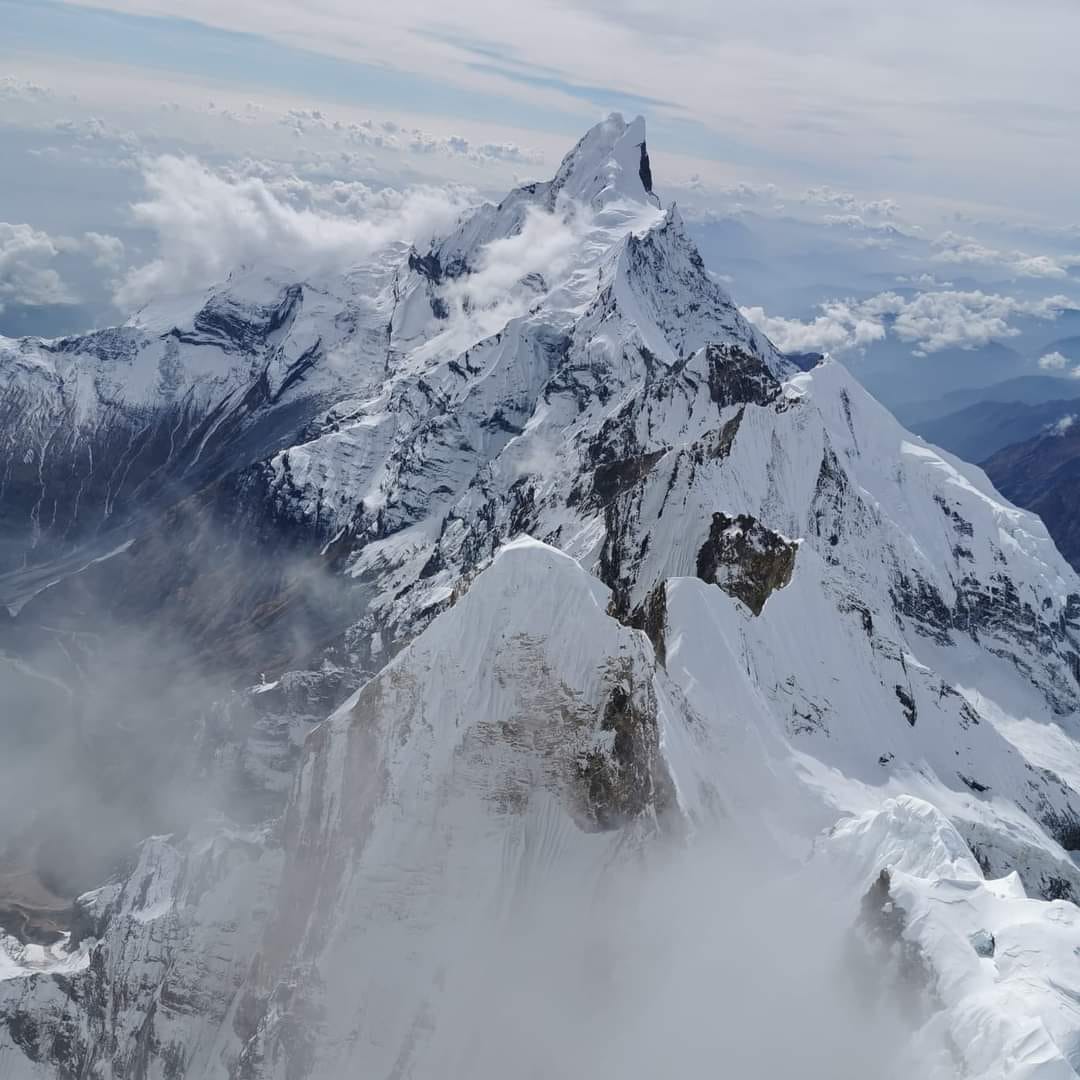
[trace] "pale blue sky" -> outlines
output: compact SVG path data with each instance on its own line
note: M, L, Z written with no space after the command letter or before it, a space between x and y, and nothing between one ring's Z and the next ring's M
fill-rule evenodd
M944 295L932 320L953 319L959 348L986 340L989 309L1018 323L1080 302L1080 220L1075 201L1080 115L1073 74L1080 8L1073 0L906 0L541 0L495 7L486 0L395 0L390 5L327 0L0 0L0 330L61 328L115 319L133 295L129 276L158 259L175 258L188 269L229 264L216 236L190 237L177 224L184 185L160 166L161 155L184 155L199 190L248 209L255 196L318 215L396 212L379 192L425 185L497 198L516 183L550 176L575 138L609 110L646 114L654 175L665 198L678 201L737 300L760 311L777 337L854 348L852 321L863 301L890 289ZM153 188L168 173L172 188Z

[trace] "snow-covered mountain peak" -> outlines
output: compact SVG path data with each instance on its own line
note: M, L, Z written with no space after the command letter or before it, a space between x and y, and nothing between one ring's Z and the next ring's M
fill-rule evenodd
M630 229L619 244L612 282L612 296L625 321L637 325L655 354L669 363L689 356L707 345L736 344L759 355L776 375L782 377L794 370L769 341L745 320L730 297L708 271L675 206L641 229Z
M588 131L564 159L552 183L552 191L583 202L595 208L616 200L659 203L653 192L653 181L646 143L645 120L640 115L628 124L618 112L611 115Z
M765 848L779 860L823 850L853 923L870 924L887 954L872 977L888 991L889 958L918 944L920 977L940 991L934 1008L967 1040L953 1056L974 1080L1060 1080L1078 1062L1080 975L1073 950L1080 839L1080 584L1037 520L1002 501L980 472L910 436L835 362L800 373L746 321L703 263L677 212L653 200L642 123L614 116L586 133L553 178L476 209L425 250L391 246L336 279L251 267L205 295L149 309L140 324L56 343L0 342L6 472L0 491L0 524L19 545L9 596L13 637L145 582L208 650L244 638L243 683L265 702L336 670L341 682L253 734L243 721L207 725L205 759L235 763L245 782L275 784L277 824L209 853L181 838L151 848L129 882L76 907L94 917L64 980L20 965L0 988L0 1074L33 1079L55 1074L272 1080L366 1073L404 1077L510 1075L477 1067L470 1026L458 1022L491 929L521 940L540 883L560 898L559 930L573 925L628 858L708 834ZM1033 1058L999 1069L971 1052L1009 1014L1044 1028ZM609 963L578 949L560 977ZM311 606L326 605L293 634L295 614L324 575ZM267 928L235 919L254 899Z
M488 247L520 236L539 220L547 219L550 225L541 230L548 237L556 230L550 226L557 222L588 238L589 248L605 250L632 229L648 228L663 212L659 198L652 192L652 175L646 148L644 120L640 117L628 124L616 113L589 130L563 160L553 180L529 183L514 189L498 205L488 203L464 215L458 227L424 253L415 251L410 266L435 285L478 271Z

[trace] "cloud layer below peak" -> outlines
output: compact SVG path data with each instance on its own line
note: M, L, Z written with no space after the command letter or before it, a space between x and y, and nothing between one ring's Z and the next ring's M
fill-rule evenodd
M235 268L261 261L296 269L299 273L344 269L392 242L422 242L450 226L469 202L463 192L448 188L420 187L402 192L372 189L361 184L331 185L323 189L295 178L274 185L258 175L220 174L193 158L164 155L143 164L147 197L132 206L135 222L155 235L157 254L151 260L130 270L119 284L114 297L117 306L127 311L155 298L194 290L223 279Z

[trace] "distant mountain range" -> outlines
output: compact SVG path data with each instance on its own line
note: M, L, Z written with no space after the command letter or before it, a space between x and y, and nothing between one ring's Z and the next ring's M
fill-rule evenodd
M984 400L944 416L911 425L911 429L936 445L941 446L973 463L981 463L1004 448L1049 434L1056 434L1060 426L1068 426L1080 411L1080 398L1069 400L1058 400L1032 404Z
M988 385L972 385L950 391L939 396L892 406L893 414L910 428L920 434L924 434L921 425L958 414L973 406L988 403L1037 405L1080 397L1080 379L1039 374L1019 376ZM959 453L946 442L938 442L942 446Z
M1080 410L1080 378L1028 374L985 387L972 387L954 391L935 399L911 403L894 410L913 432L967 461L982 465L995 486L1014 503L1039 514L1063 554L1075 567L1080 567ZM1080 337L1055 342L1055 350L1068 357L1080 344Z
M127 325L67 339L0 339L0 702L0 769L20 761L21 799L0 783L0 1069L2 1080L456 1080L725 1075L1064 1080L1080 1057L1080 873L1080 582L1037 517L1002 500L984 474L913 436L838 362L782 355L715 282L676 209L655 194L643 122L613 115L584 135L553 176L476 208L422 250L390 244L342 277L250 268L186 300L154 303ZM868 1067L855 1069L843 1048L864 1014L842 1009L843 1038L820 1069L773 1005L791 980L790 937L810 938L811 884L842 932L797 1011L802 1020L849 967L862 1005L912 1002L913 1027L903 1055L875 1041ZM750 1040L792 1048L789 1066L760 1068L761 1046L732 1061L725 1034L745 1027L716 990L764 999L770 1022ZM766 896L737 885L743 855L784 870ZM768 900L779 912L756 942L745 921ZM676 894L669 868L686 862L698 873ZM127 860L102 846L120 822ZM722 872L701 878L715 846ZM688 920L682 892L705 914Z
M1040 515L1062 554L1075 567L1080 568L1080 415L1070 422L1067 416L1058 421L1057 427L1000 449L982 463L985 470L997 488L1015 503Z

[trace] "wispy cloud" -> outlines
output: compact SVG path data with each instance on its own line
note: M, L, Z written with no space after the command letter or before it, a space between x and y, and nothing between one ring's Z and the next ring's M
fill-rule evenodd
M76 303L76 298L51 264L64 249L65 243L62 238L55 238L26 224L15 224L0 222L0 308L9 303L31 306Z
M829 0L766 0L754 5L698 0L538 0L496 20L484 0L463 0L434 14L429 0L401 0L359 12L345 0L298 6L290 0L153 0L83 0L78 8L45 0L2 0L19 8L18 46L28 53L47 53L252 86L268 86L312 100L342 100L570 135L601 108L646 109L674 152L730 161L733 146L748 164L780 162L810 190L884 187L889 177L906 206L910 192L996 206L1069 207L1079 153L1071 138L1079 108L1066 82L1044 78L1047 70L1069 70L1080 25L1080 8L1044 0L1023 9L995 2L993 19L984 18L984 0L959 0L951 5L917 0L903 9ZM1052 146L1056 168L1043 171L1035 195L1026 162L1043 159ZM962 72L954 58L968 57Z
M1040 368L1047 371L1059 371L1064 369L1069 366L1070 361L1059 351L1052 351L1040 357L1038 363Z
M767 315L761 307L743 308L743 314L763 331L782 349L791 351L811 349L838 352L857 350L891 335L915 346L916 356L952 348L973 349L993 341L1018 336L1020 331L1009 323L1017 315L1049 320L1057 319L1063 310L1078 305L1062 295L1030 300L976 291L944 290L907 296L888 291L863 300L835 300L820 305L822 313L810 322Z
M76 290L62 275L56 264L62 256L88 259L100 270L114 271L121 265L125 246L117 237L90 231L80 237L54 235L25 223L16 224L0 221L0 310L9 305L32 307L74 304L80 302Z
M971 237L948 231L932 242L933 260L943 264L974 266L981 265L1000 268L1004 271L1017 277L1060 279L1069 277L1072 269L1080 266L1080 254L1046 255L1033 255L1018 251L1002 251L988 246Z
M158 253L155 258L129 272L116 290L115 303L126 310L159 296L185 292L219 280L239 266L263 260L304 273L322 269L342 269L395 241L424 241L453 223L466 204L462 195L447 189L419 188L403 192L371 192L362 216L344 216L319 208L297 208L259 176L233 177L220 175L195 159L164 155L146 163L144 177L148 197L131 208L137 223L155 233ZM353 209L359 209L360 186L352 188Z

